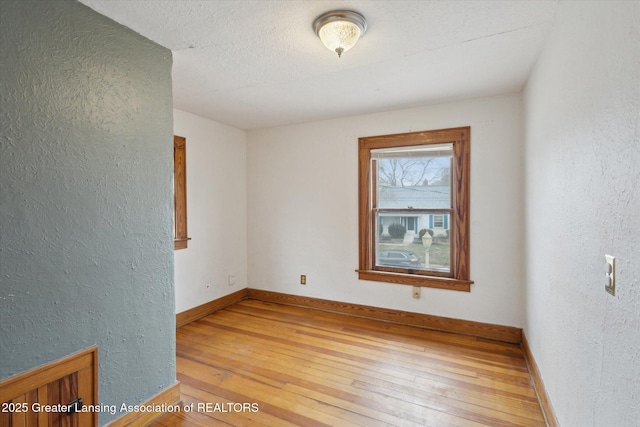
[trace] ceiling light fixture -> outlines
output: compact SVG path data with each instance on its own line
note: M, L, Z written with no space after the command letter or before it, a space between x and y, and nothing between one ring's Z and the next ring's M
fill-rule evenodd
M313 26L314 30L325 46L330 50L335 51L340 58L342 53L351 49L362 35L366 32L367 26L365 18L360 14L356 12L347 10L338 10L328 12L320 16L314 21Z

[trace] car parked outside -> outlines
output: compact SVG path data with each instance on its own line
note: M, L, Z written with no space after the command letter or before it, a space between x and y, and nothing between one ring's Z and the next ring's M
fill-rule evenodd
M385 250L379 252L377 261L379 265L395 266L410 267L420 267L420 257L412 251L402 250Z

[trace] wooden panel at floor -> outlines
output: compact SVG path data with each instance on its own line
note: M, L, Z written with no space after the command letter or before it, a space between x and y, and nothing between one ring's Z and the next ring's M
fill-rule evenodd
M89 348L0 381L0 400L2 407L0 414L0 427L89 427L97 424L96 413L87 412L77 412L84 405L90 407L96 404L97 396L97 346Z
M177 330L177 368L184 408L193 410L164 415L152 425L157 426L383 426L545 426L520 346L516 345L295 307L250 300L244 300Z

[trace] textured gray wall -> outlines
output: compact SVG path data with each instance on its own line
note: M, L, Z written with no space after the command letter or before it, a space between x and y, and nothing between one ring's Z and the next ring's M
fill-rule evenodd
M72 1L38 2L2 0L0 29L1 51L0 173L1 185L0 214L0 378L4 378L95 344L99 346L99 401L104 404L137 404L175 382L175 334L172 232L172 129L171 52L80 4ZM101 425L121 415L101 414Z

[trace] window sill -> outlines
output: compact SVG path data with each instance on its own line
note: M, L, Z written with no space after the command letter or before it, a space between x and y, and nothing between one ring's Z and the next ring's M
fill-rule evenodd
M415 286L437 288L466 292L470 292L470 287L473 281L438 277L432 276L423 276L408 274L383 272L374 270L357 270L360 280L367 280Z
M185 249L187 248L188 241L192 239L190 238L183 238L179 239L174 239L174 250Z

